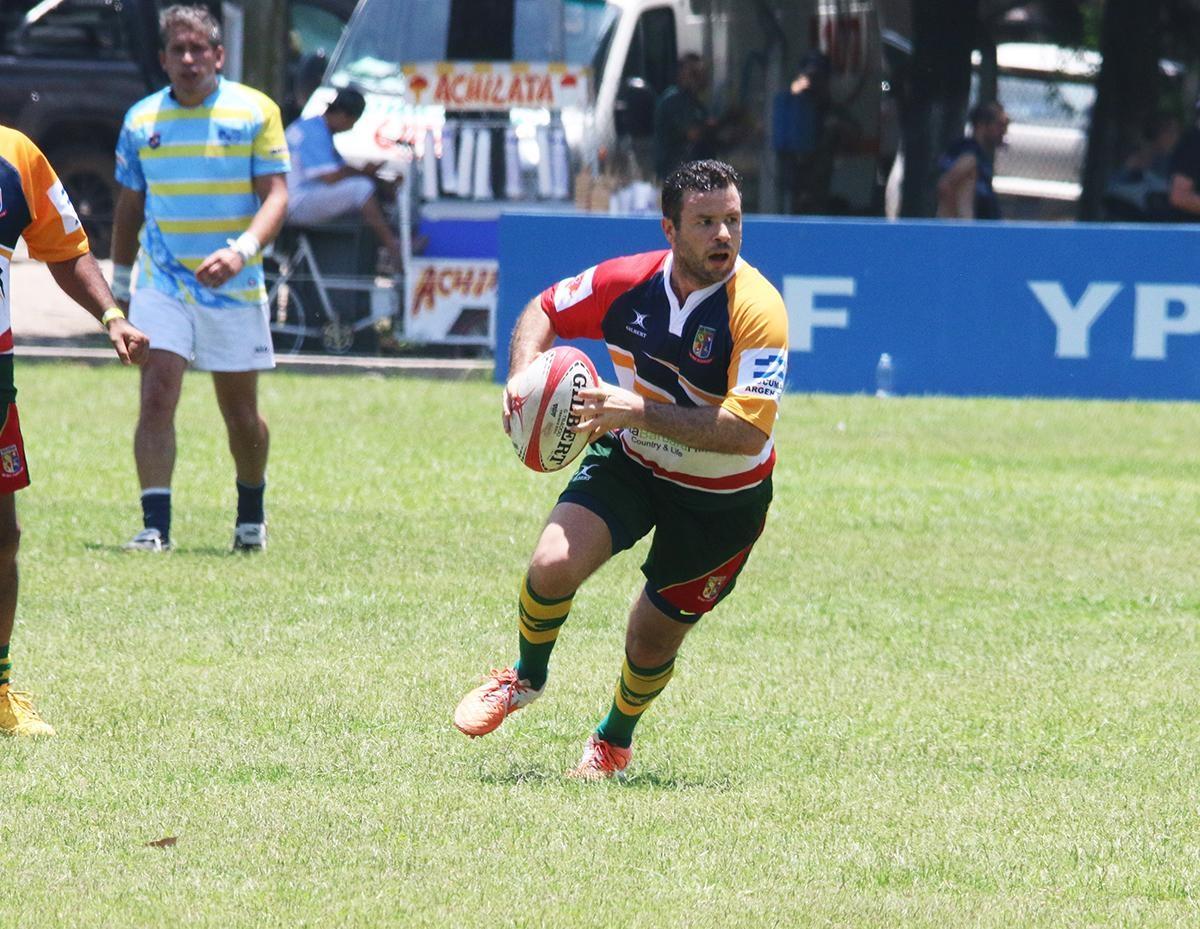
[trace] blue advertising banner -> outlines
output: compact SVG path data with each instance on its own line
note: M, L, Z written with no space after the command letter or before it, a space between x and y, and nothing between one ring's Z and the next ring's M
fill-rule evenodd
M850 393L875 390L876 366L882 353L891 355L896 393L1166 399L1200 399L1200 269L1196 262L1200 230L1189 226L1156 226L856 221L747 217L742 255L778 287L787 305L790 331L789 390ZM500 221L500 292L497 322L496 378L507 378L507 344L515 319L528 301L547 286L608 258L667 246L657 218L505 214ZM603 345L584 345L605 378L613 377Z

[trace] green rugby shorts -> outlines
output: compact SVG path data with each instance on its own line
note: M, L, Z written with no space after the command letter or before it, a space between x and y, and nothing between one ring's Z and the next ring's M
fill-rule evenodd
M641 570L647 579L646 592L654 606L682 622L695 622L732 591L752 548L763 529L773 490L770 477L755 487L733 493L720 494L685 488L655 476L649 469L627 457L615 436L607 435L593 444L557 501L581 505L603 519L611 532L613 554L629 548L654 529L650 550Z

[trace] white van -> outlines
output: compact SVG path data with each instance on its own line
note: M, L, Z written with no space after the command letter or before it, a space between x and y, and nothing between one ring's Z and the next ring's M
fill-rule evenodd
M347 156L360 160L426 158L425 147L432 141L441 174L437 188L424 182L422 198L482 201L571 201L571 183L581 166L598 170L615 158L625 174L652 180L652 119L656 99L674 80L677 60L684 52L699 52L711 66L710 112L734 127L720 153L745 175L748 210L786 213L785 183L772 143L776 97L786 92L804 55L815 47L828 58L832 110L838 122L830 184L835 212L868 213L877 205L880 91L880 44L874 0L776 0L755 4L717 0L513 0L504 22L482 21L466 0L361 0L326 73L325 85L310 101L305 115L321 111L338 87L354 84L366 94L369 108L350 138L338 140ZM486 142L494 167L489 188L440 169L452 142L456 161L463 161L463 128L503 130ZM559 130L569 161L565 179L547 168ZM519 163L503 165L512 184L502 183L499 164L515 155ZM506 5L491 4L488 16L495 18ZM448 121L457 129L453 139L444 130ZM470 153L479 160L477 133Z
M351 163L386 161L405 179L400 238L407 244L409 210L415 212L430 246L423 256L406 260L404 333L410 340L490 345L497 276L496 223L503 206L559 211L579 209L658 211L652 128L657 97L674 82L678 60L683 53L696 52L710 65L709 111L726 128L715 154L733 164L743 176L746 212L787 213L802 172L806 181L820 171L822 203L837 213L877 212L882 196L878 181L881 52L874 0L515 0L487 4L484 17L476 0L361 0L304 115L320 114L339 88L353 84L366 96L367 109L352 131L337 137L338 148ZM827 77L822 113L831 131L802 137L788 107L791 83L810 52L819 52ZM797 135L809 147L807 160L773 144L781 138L794 149Z

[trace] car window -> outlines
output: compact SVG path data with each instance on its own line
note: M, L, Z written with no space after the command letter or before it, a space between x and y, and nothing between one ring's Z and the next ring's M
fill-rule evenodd
M302 55L324 53L326 57L333 53L345 25L343 19L329 11L315 6L297 2L291 6L291 24L297 47L296 51Z
M1086 130L1095 95L1094 85L1062 81L1050 81L1037 78L1000 75L998 79L998 94L1013 123Z
M57 5L40 4L27 15L15 39L22 52L32 57L77 58L84 59L124 60L128 58L129 52L120 19L119 5L109 0L65 0Z

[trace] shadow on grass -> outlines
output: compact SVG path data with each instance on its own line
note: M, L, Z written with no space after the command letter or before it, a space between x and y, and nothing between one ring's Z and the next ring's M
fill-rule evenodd
M704 790L724 793L735 789L736 785L733 779L726 776L712 777L689 776L657 771L639 771L612 781L598 783L610 783L623 789L644 790ZM520 784L580 784L586 787L600 784L571 780L564 771L551 771L510 767L506 772L480 771L478 777L481 784L510 786Z
M134 557L151 556L159 554L167 554L174 557L194 555L226 558L236 555L243 557L251 557L251 553L241 552L233 552L229 546L175 546L169 552L161 553L127 551L123 548L123 544L112 544L92 542L86 542L83 547L89 552L103 552Z

